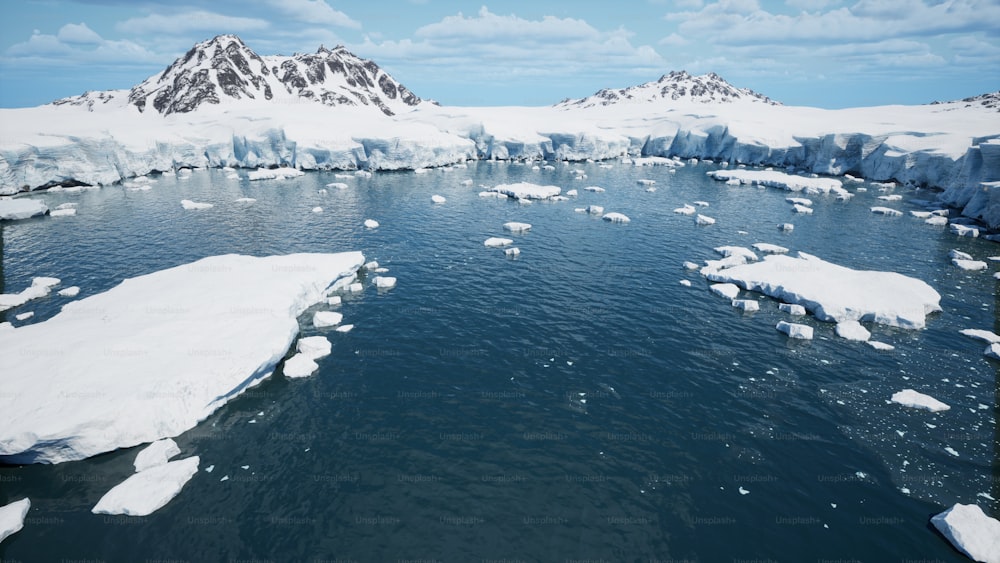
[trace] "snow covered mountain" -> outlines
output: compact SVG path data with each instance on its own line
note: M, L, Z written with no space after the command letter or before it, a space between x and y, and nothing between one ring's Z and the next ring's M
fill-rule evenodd
M763 95L746 88L737 88L715 73L710 73L699 76L693 76L681 69L662 76L659 80L621 89L603 89L590 96L580 99L567 99L555 105L564 108L578 107L582 108L630 103L650 103L677 102L695 102L707 104L716 103L749 102L777 105L781 104Z
M126 92L122 91L89 92L79 96L58 100L53 104L86 106L91 112L97 104L103 105L118 101L119 106L125 100L141 112L154 111L164 115L194 111L205 104L228 104L238 101L313 101L329 106L371 106L388 115L410 110L422 101L372 61L359 58L340 46L332 50L320 47L317 53L261 57L234 35L221 35L196 45L162 72L147 79Z

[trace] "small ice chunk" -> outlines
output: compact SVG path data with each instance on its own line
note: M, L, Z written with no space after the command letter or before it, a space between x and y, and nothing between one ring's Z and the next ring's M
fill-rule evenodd
M447 201L445 197L436 194L431 197L432 202L436 204L443 204Z
M781 320L776 326L777 330L786 334L791 338L807 340L811 340L813 337L813 329L811 326L794 323L789 323Z
M178 494L184 486L197 472L200 459L197 455L188 458L159 465L140 472L133 475L107 492L91 510L96 514L122 514L132 516L146 516L164 506Z
M361 267L365 270L371 272L375 271L380 268L380 264L376 261L371 261L366 263Z
M807 198L795 197L787 197L785 201L794 205L799 205L809 207L813 205L813 201Z
M313 325L317 328L323 328L340 324L343 318L342 314L338 312L328 311L319 311L314 314L313 321Z
M891 216L893 217L902 215L902 212L891 208L879 206L873 206L875 207L870 207L870 211L875 214L878 214L886 216Z
M1000 343L1000 336L990 331L978 329L963 329L958 332L964 335L973 338L985 341L991 344L996 343Z
M207 203L196 202L189 200L185 199L180 202L183 208L187 210L201 210L213 208L213 204Z
M1000 360L1000 343L992 343L984 350L984 355L990 358Z
M702 267L701 266L694 262L688 261L683 262L683 267L687 270L698 270Z
M778 229L785 232L790 232L794 230L794 225L789 223L783 223L785 224L780 224L778 225Z
M575 189L571 189L567 191L565 195L567 196L574 197L578 196L578 191Z
M335 330L336 332L345 333L350 331L354 328L354 324L345 324L347 325L342 325L338 326Z
M740 256L746 259L742 263L758 261L758 256L748 248L739 246L726 245L713 248L714 251L724 257L736 256Z
M605 221L609 221L615 223L626 223L630 222L630 218L625 215L621 213L615 212L604 214L603 218Z
M363 292L363 286L360 282L355 282L350 285L348 289L351 293L358 293Z
M929 218L932 215L930 211L917 211L911 210L910 212L911 216L918 218L925 219Z
M680 285L687 287L691 287L693 283L689 280L683 279L679 281Z
M672 211L677 214L688 215L692 215L696 213L696 207L686 204L680 208L676 208Z
M380 276L376 276L373 281L375 286L379 289L390 289L396 286L397 279L394 277Z
M738 296L740 289L737 285L730 283L718 283L710 285L710 289L713 293L732 300Z
M313 207L311 211L318 214L323 212L323 208L319 206Z
M154 442L139 452L136 457L133 464L136 472L140 472L156 466L165 464L173 457L180 454L181 452L175 441L169 438L165 438Z
M378 221L371 219L366 219L363 224L366 228L370 229L374 229L379 227L380 225Z
M513 248L509 248L505 249L505 255L509 257L515 257L520 255L520 250L516 247L511 247Z
M21 220L43 215L50 210L45 203L39 199L23 198L16 198L0 197L0 220Z
M325 336L312 336L299 339L296 346L297 351L302 354L311 359L316 360L330 355L332 348L331 342Z
M750 494L750 491L746 489L741 486L739 486L738 491L741 495L745 495Z
M891 401L908 407L928 410L932 412L937 412L949 410L950 406L928 395L916 391L912 389L905 389L896 393L891 396Z
M210 473L214 471L215 465L210 465L204 469L205 472Z
M939 216L934 216L929 218L924 221L927 224L934 226L944 226L948 224L948 218Z
M586 208L586 212L590 214L597 215L602 215L605 209L601 206L591 205Z
M236 203L255 203L257 200L254 198L246 197L242 197L235 200Z
M25 498L0 507L0 542L22 529L25 518L30 509L31 504L29 498Z
M15 315L15 319L19 321L24 321L34 316L34 312L30 312L26 312Z
M484 241L484 245L488 247L501 247L513 244L514 241L511 239L499 237L490 237Z
M814 210L810 207L802 205L797 204L793 206L793 211L800 214L812 214Z
M960 224L952 223L950 227L951 232L959 236L975 238L979 236L979 230L978 228Z
M694 204L701 207L708 207L710 204L708 202L704 201L695 201Z
M597 186L590 186L583 188L586 191L597 193L602 193L606 191L604 188Z
M334 182L326 184L326 187L330 188L341 189L348 189L349 187L350 186L346 183L340 182Z
M64 209L60 210L54 210L50 211L50 217L60 217L75 216L77 211L76 209Z
M1000 521L986 515L978 505L973 504L965 505L957 503L950 508L932 517L931 522L956 548L973 560L990 563L1000 562Z
M855 341L866 341L870 339L871 333L856 320L846 320L837 323L835 331L839 337Z
M952 264L960 269L968 271L976 271L988 269L988 264L984 261L960 259L952 259Z
M509 222L502 225L505 230L517 233L521 233L529 231L532 227L532 225L527 223L517 222Z
M731 303L733 307L743 310L745 312L752 312L759 311L759 305L758 301L750 299L734 299Z
M886 195L878 196L877 199L884 201L900 201L904 198L902 195L895 194L891 195Z
M638 184L647 186L656 184L656 180L646 179L638 179Z
M949 253L949 258L953 259L968 260L970 261L975 259L970 254L960 251L956 249L952 249Z
M716 221L714 218L699 214L698 214L696 218L696 225L713 225Z
M286 378L298 378L309 377L319 369L318 364L306 354L302 353L298 353L285 361L283 372Z

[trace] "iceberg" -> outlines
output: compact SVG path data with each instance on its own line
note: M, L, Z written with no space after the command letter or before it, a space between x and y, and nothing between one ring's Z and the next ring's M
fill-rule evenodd
M939 412L949 410L950 406L928 395L920 393L912 389L905 389L896 393L891 396L891 401L908 407L922 409L934 412Z
M795 176L782 172L771 170L741 170L717 170L706 173L713 179L726 182L735 181L739 184L759 185L810 194L845 193L841 181L833 178L818 178Z
M728 283L719 283L710 285L710 290L717 295L733 300L739 295L740 288L734 284Z
M153 467L167 463L171 458L182 453L174 440L169 438L166 438L152 443L137 454L133 464L136 472L140 472Z
M61 354L0 354L0 443L0 461L7 463L55 463L82 459L109 451L178 436L269 375L285 355L299 332L298 316L323 299L330 282L362 266L365 258L359 251L336 254L299 254L265 257L232 255L216 256L126 280L110 290L68 303L52 318L3 333L3 349L33 351L45 342L61 342Z
M20 220L43 215L50 212L44 201L28 198L16 198L0 197L0 220Z
M49 277L35 277L32 281L32 285L16 294L0 294L0 312L23 305L29 301L49 295L51 288L61 283L60 279Z
M201 210L213 208L213 204L207 203L196 202L189 200L185 199L180 202L183 208L187 210Z
M197 455L189 458L158 465L136 473L107 492L91 510L95 514L103 514L137 516L146 516L163 507L179 494L186 483L197 473L200 459Z
M1000 563L1000 520L987 516L979 506L974 504L965 505L957 503L950 508L932 517L931 522L935 527L954 547L973 560L986 563Z
M286 378L300 378L309 377L319 369L319 367L315 360L308 355L300 352L285 361L282 371Z
M681 279L683 280L679 280L679 284L686 287L692 287L692 283L691 281L686 279Z
M0 507L0 542L3 542L6 538L19 531L23 528L25 518L30 509L30 500L25 498Z
M870 207L870 211L875 214L894 217L903 215L902 212L895 209L890 208L881 206L874 206Z
M800 251L797 257L786 255L769 255L759 262L737 266L707 273L709 281L734 283L748 290L759 291L776 299L802 305L819 319L827 322L864 321L910 329L919 329L925 326L927 315L940 310L940 294L923 281L892 272L854 270L828 262Z
M313 326L317 328L323 328L338 325L343 320L343 316L340 312L326 311L317 311L313 317Z
M499 237L490 237L484 241L484 245L488 247L501 247L513 244L514 241L511 239Z
M571 197L577 197L579 192L575 189L571 189L567 191L565 195Z
M791 338L798 339L809 340L813 339L813 328L807 325L793 323L789 323L785 321L780 321L776 326L777 330L786 334Z
M561 188L554 186L544 186L526 182L512 184L500 184L486 191L504 195L512 199L525 200L540 199L538 200L548 199L561 193Z
M523 233L528 231L532 228L531 224L519 222L508 222L503 225L503 229L516 233Z
M837 322L835 330L837 336L848 340L859 341L867 341L871 338L871 333L857 321L853 320Z
M615 212L611 212L603 215L603 220L608 221L614 223L630 223L630 218L625 215L621 213Z

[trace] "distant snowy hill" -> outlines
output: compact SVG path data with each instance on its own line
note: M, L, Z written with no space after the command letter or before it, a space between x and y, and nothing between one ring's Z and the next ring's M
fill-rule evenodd
M221 35L209 40L199 43L160 73L126 91L89 92L83 95L59 100L53 104L84 106L91 110L98 105L126 102L141 111L155 111L164 115L194 111L204 104L226 104L241 100L254 100L260 102L288 100L309 100L331 106L373 106L388 115L410 110L421 102L419 98L385 72L374 62L357 57L340 45L331 51L322 47L314 54L261 57L234 35Z
M576 100L570 99L561 102L555 107L566 108L582 108L629 103L692 102L707 103L753 102L774 105L781 104L765 96L747 88L737 88L715 73L710 73L700 76L693 76L682 70L663 75L659 80L621 89L603 89L588 97Z
M259 56L234 35L223 35L198 44L162 72L127 90L92 92L34 108L0 109L0 195L63 185L107 185L135 176L187 167L289 167L304 170L362 169L395 170L442 166L470 159L525 160L576 160L647 156L711 159L737 165L782 167L813 174L852 176L942 190L938 197L964 214L1000 229L1000 92L937 104L836 109L784 106L752 90L734 87L716 74L693 76L683 71L672 72L655 81L627 88L602 90L591 96L544 107L445 107L420 99L371 61L361 59L341 47L291 56Z

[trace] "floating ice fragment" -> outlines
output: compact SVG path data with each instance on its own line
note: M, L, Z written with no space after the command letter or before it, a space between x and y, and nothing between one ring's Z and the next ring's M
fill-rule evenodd
M714 218L699 214L698 214L696 218L696 224L704 226L709 225L713 225L716 221Z
M335 330L337 332L344 333L349 332L354 328L354 324L345 324L347 325L342 325L338 326Z
M738 308L746 312L754 312L759 310L759 305L758 301L749 299L734 299L731 303L733 307Z
M93 514L120 514L132 516L145 516L154 512L165 505L177 495L188 481L196 474L200 460L198 455L184 459L154 466L133 475L107 492L92 509Z
M696 211L696 207L686 204L680 208L676 208L672 211L677 214L688 215L693 215Z
M213 208L213 204L196 202L189 200L185 199L180 202L183 208L187 210L201 210Z
M310 376L317 371L319 367L315 360L305 353L300 352L285 361L283 372L286 378L301 378Z
M605 221L609 221L615 223L626 223L630 222L630 218L623 214L616 212L612 212L604 215L603 218Z
M811 340L813 337L813 329L811 326L794 323L789 323L785 321L780 321L776 326L777 330L786 334L791 338L807 340Z
M509 248L505 249L505 255L509 257L515 257L520 255L520 250L516 247L511 247L513 248Z
M731 300L735 299L739 295L740 288L734 284L730 283L717 283L710 286L711 291L716 294Z
M153 467L167 463L169 459L181 453L179 448L174 440L167 438L152 443L137 454L133 464L136 472L143 471Z
M25 498L0 507L0 542L22 529L25 518L30 509L31 504L29 498Z
M513 244L514 241L511 239L499 237L490 237L484 241L484 245L488 247L501 247Z
M687 287L691 287L692 286L692 282L689 280L684 279L679 281L680 285Z
M891 216L893 217L902 215L902 212L895 209L890 208L881 206L873 206L875 207L870 207L870 211L875 214L878 214L886 216Z
M379 289L390 289L396 286L397 279L394 277L380 276L376 276L373 281L374 285Z
M949 410L950 406L928 395L916 391L912 389L905 389L892 395L891 401L912 408L924 409L933 412L937 412Z
M436 204L443 204L447 201L445 197L438 195L433 195L431 198L432 202Z
M965 505L957 503L950 508L931 518L931 523L960 551L975 561L994 563L1000 562L1000 521L986 515L978 505L973 504Z
M503 229L516 233L521 233L529 231L532 227L532 225L527 223L517 222L508 222L503 225Z
M332 346L329 340L323 336L313 336L309 337L300 338L297 343L296 348L298 352L313 360L316 360L328 356L332 350Z
M845 320L837 323L835 331L839 337L855 341L866 341L870 339L871 333L856 320Z
M313 325L317 328L323 328L340 324L343 318L342 314L338 312L328 311L319 311L314 314L313 321Z
M379 227L380 225L378 221L371 219L366 219L363 224L367 229L374 229Z
M787 232L790 232L794 230L794 225L789 223L785 223L783 224L779 224L778 227L779 230Z

